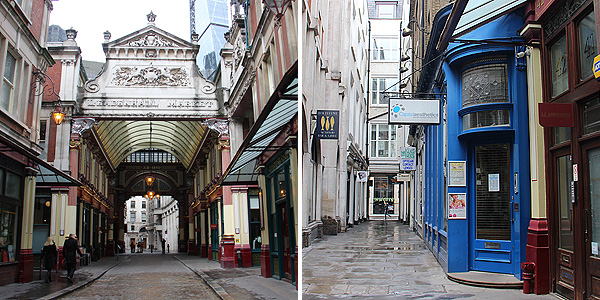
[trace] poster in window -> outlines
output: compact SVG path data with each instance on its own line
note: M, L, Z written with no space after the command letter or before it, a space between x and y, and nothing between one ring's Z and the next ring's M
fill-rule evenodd
M488 191L491 192L499 192L500 190L500 177L499 179L500 174L488 174Z
M448 193L448 219L466 219L466 193Z
M449 178L448 185L451 186L466 186L466 161L450 161L448 162Z

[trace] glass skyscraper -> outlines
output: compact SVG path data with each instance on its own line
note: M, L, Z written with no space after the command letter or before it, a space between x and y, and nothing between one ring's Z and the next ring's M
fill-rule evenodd
M220 59L220 51L226 42L224 36L229 29L228 7L227 0L194 0L195 24L195 28L196 32L199 36L199 41L200 49L196 60L201 74L206 78L210 80L214 80Z

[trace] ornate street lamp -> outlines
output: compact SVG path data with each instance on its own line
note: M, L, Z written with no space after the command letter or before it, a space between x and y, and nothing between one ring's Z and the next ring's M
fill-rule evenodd
M65 117L65 113L62 111L62 107L60 101L60 99L56 105L55 104L55 109L52 111L51 116L54 121L57 124L55 125L59 125L64 121Z
M284 14L287 7L292 0L263 0L263 2L275 15L277 19L280 19L283 15Z

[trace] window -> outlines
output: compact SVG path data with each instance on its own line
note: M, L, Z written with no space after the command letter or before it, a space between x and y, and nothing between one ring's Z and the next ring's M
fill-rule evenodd
M146 222L147 220L146 214L147 213L143 212L142 213L141 219L142 217L141 221L143 222Z
M250 214L249 222L250 228L251 249L255 251L260 251L262 243L262 239L260 230L261 226L260 215L260 206L259 200L258 189L249 189L248 195Z
M502 64L488 64L471 68L463 72L462 79L462 106L463 108L475 105L487 103L501 103L509 101L508 96L507 74L506 65Z
M396 133L397 125L379 124L371 124L371 157L397 157L396 146L397 143L396 138Z
M568 68L567 49L566 36L564 35L556 41L550 48L550 56L551 64L550 68L551 72L552 91L551 94L553 98L564 92L568 90Z
M398 37L380 37L378 38L373 38L373 43L372 47L373 51L372 59L375 60L398 61Z
M389 103L389 99L384 97L382 93L385 91L388 92L397 92L397 82L398 82L397 78L372 78L372 104L386 105Z
M135 231L135 225L131 225L131 231Z
M509 110L485 110L467 114L463 116L463 130L466 130L474 128L487 127L505 125L509 125Z
M130 212L130 222L135 222L136 220L136 213L134 212Z
M17 241L18 207L14 205L9 204L0 202L0 241L3 241L0 244L0 253L6 254L0 257L0 263L5 262L14 262L16 258L16 253L17 247L16 243Z
M598 54L597 47L595 27L596 23L593 10L588 15L581 20L578 25L579 43L579 50L580 76L580 80L586 79L592 76L593 72L592 68L594 57Z
M146 207L146 202L144 199L142 202L142 209L145 209Z
M16 66L16 58L9 52L7 52L5 65L4 68L2 92L0 100L0 106L10 112L10 109L14 94L14 82Z
M555 127L554 130L554 145L557 145L570 140L571 131L570 127Z
M600 131L600 98L595 98L588 101L583 105L583 128L584 134L594 133Z
M377 11L377 16L378 18L387 19L395 18L396 6L395 4L389 3L378 3L377 5L376 3Z
M130 208L135 208L136 207L135 200L131 200L131 203Z
M389 177L374 177L373 188L373 202L374 200L373 209L373 214L384 214L386 209L392 208L389 213L393 214L394 194L394 187Z

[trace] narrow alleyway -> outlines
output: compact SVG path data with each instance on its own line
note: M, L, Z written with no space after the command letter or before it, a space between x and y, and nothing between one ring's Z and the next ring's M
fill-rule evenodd
M368 299L498 299L500 293L506 298L513 300L522 299L558 299L552 295L525 295L519 289L496 289L482 288L458 284L447 279L445 273L420 238L406 226L396 221L372 221L357 225L345 233L326 237L307 248L303 249L303 299L341 299L345 298Z

